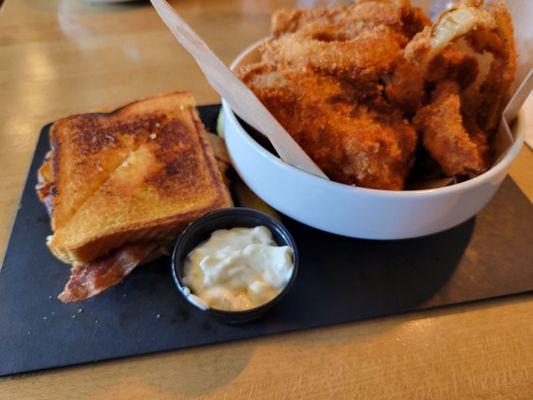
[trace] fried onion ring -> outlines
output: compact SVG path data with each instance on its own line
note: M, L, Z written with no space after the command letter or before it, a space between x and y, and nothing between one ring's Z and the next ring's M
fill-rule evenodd
M332 75L362 83L366 82L368 87L372 87L382 76L390 72L396 63L402 49L415 34L431 23L430 19L421 9L411 6L409 0L363 0L349 6L341 6L331 9L325 8L282 10L275 13L272 18L272 33L275 38L265 41L263 62L273 64L299 68Z
M492 54L493 60L486 78L479 87L473 87L466 90L464 97L470 114L476 115L477 122L482 129L490 131L496 128L498 121L509 98L511 85L516 71L516 52L511 17L504 3L500 3L487 5L495 20L496 28L494 32L481 31L475 32L468 37L469 42L476 52L488 52Z
M440 82L434 92L432 102L418 110L413 122L417 130L422 136L423 145L440 166L446 175L451 176L460 175L473 177L485 171L488 165L488 150L487 139L484 133L476 126L475 122L464 118L461 112L461 104L460 89L457 83L445 80Z
M470 6L460 6L442 14L433 27L427 27L413 38L405 48L392 76L390 85L386 89L387 96L392 103L402 108L409 114L414 114L420 103L424 93L424 84L428 69L434 59L447 48L450 43L474 31L481 30L492 31L496 29L497 25L494 15L487 10Z
M317 72L334 75L343 78L363 82L376 81L384 74L392 70L401 52L402 46L405 42L405 38L390 27L382 25L364 31L347 40L337 40L340 38L329 35L330 27L313 23L295 33L286 34L277 39L267 39L264 44L263 61L274 65L283 65L303 69L310 69Z
M411 6L408 0L389 1L385 0L361 0L350 6L340 6L333 8L320 7L307 9L284 9L276 11L272 16L271 23L271 32L274 37L278 37L288 33L293 33L312 23L317 23L334 27L334 33L344 35L353 36L361 31L381 25L389 26L404 34L409 39L426 26L431 24L431 19L419 8Z

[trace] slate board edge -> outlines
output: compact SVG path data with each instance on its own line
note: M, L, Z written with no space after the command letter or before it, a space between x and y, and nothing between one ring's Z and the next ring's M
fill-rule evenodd
M276 332L268 333L257 336L252 336L245 338L236 338L204 343L182 348L170 348L153 351L142 352L135 354L117 357L101 358L90 361L79 363L66 364L62 366L54 367L49 367L24 371L0 372L0 377L4 377L13 376L13 377L43 373L49 371L61 371L62 369L74 367L86 367L94 363L105 363L114 361L125 360L152 355L174 352L228 343L233 343L243 341L259 340L263 338L278 336L323 328L327 328L370 321L374 319L387 318L395 316L404 316L418 312L450 309L460 305L471 305L504 298L516 298L533 293L533 291L524 291L515 293L489 297L466 301L460 301L443 305L431 306L426 308L418 309L414 308L403 312L393 312L384 314L377 317L369 317L356 320L350 319L343 321L298 328L290 329L283 332Z
M35 156L40 146L40 141L43 140L43 132L48 131L52 123L47 123L41 128L39 136L35 142L34 149L32 155L32 160L30 163L26 173L26 178L24 182L22 191L20 193L19 197L17 210L14 217L12 218L9 233L4 250L2 261L0 264L0 274L2 270L6 259L6 257L9 249L11 245L12 236L14 227L19 217L20 212L22 207L22 202L27 189L29 188L34 189L28 184L32 177L31 173L35 166L40 164L43 160L40 160Z

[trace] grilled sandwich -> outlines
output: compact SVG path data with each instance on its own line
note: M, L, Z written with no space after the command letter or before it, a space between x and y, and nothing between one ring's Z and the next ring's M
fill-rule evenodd
M64 301L75 301L89 297L118 282L139 264L156 256L161 251L161 245L174 239L189 224L211 210L232 206L231 199L208 136L198 116L192 96L184 91L135 102L109 113L96 113L72 116L58 121L50 128L51 150L39 172L38 194L49 210L53 233L46 242L55 256L73 266L71 278L60 298Z

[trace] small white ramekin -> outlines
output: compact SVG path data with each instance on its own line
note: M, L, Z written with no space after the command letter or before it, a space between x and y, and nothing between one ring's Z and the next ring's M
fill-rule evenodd
M241 178L261 199L280 212L298 221L321 230L345 236L368 239L402 239L422 236L448 229L461 223L472 217L486 205L495 193L506 176L510 165L519 152L524 139L525 128L520 113L513 129L514 142L502 159L488 171L465 182L442 188L412 191L388 191L355 187L323 179L302 171L282 161L256 142L241 125L226 101L222 101L225 140L234 166ZM231 65L232 69L258 60L260 56L258 47L259 43L255 43L240 54Z

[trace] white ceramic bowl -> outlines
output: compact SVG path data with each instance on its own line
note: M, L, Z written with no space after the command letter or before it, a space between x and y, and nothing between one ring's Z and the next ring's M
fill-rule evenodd
M355 187L319 178L289 165L258 144L243 128L225 100L222 101L225 140L235 168L246 184L264 201L285 215L310 226L329 232L350 237L369 239L402 239L422 236L445 230L466 221L483 208L495 193L506 176L509 166L518 153L523 142L525 129L520 123L520 115L514 129L514 143L502 159L487 172L470 180L443 188L413 191L388 191ZM260 55L257 42L241 53L231 65L232 69L258 60Z

